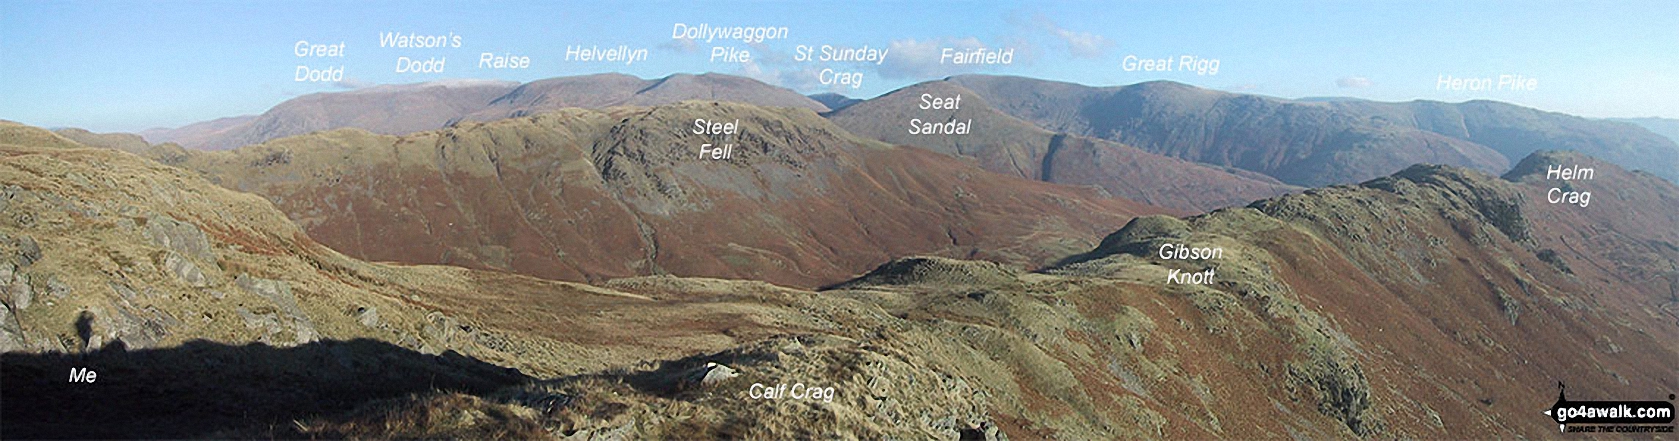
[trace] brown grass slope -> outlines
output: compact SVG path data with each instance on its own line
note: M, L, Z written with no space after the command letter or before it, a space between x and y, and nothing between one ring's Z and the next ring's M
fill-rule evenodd
M1568 383L1571 397L1654 399L1673 390L1679 325L1672 313L1674 281L1615 276L1636 267L1660 278L1679 256L1670 232L1675 187L1649 175L1599 168L1602 212L1535 204L1536 183L1511 183L1460 168L1421 166L1361 185L1333 187L1184 219L1138 217L1084 254L1046 271L930 256L898 259L832 290L814 292L755 282L661 276L621 279L590 286L454 268L367 264L315 245L263 199L224 190L186 173L120 152L86 148L46 131L7 126L0 133L0 181L7 186L0 222L12 282L5 285L4 363L5 436L318 437L956 438L983 434L987 438L1469 438L1554 436L1555 426L1537 412L1552 402L1556 380ZM799 383L836 388L832 401L752 400L753 384ZM1227 258L1213 262L1162 261L1151 256L1163 242L1224 247ZM1218 268L1216 285L1162 284L1167 269ZM102 368L100 390L63 384L67 365ZM419 374L379 381L371 366L407 366ZM1575 241L1608 231L1614 248L1586 247ZM532 381L471 359L517 368L545 380ZM85 339L73 323L84 311L94 316ZM713 362L735 371L706 381ZM82 353L94 335L105 350ZM469 355L426 358L445 349ZM306 325L317 339L298 339ZM1587 161L1546 156L1534 161Z
M167 346L194 339L289 346L324 339L374 338L429 353L453 350L504 364L529 351L552 350L539 340L513 340L456 316L431 295L472 296L484 291L545 296L577 306L596 298L621 299L625 296L581 285L449 267L378 265L351 259L315 242L264 199L215 186L190 172L113 150L88 148L43 130L7 123L0 127L0 176L5 177L0 221L5 317L0 346L6 350L79 351L121 341L128 348ZM89 329L75 329L84 320Z
M1555 426L1537 412L1554 401L1556 381L1567 382L1571 396L1659 399L1675 387L1672 368L1679 325L1670 313L1672 282L1645 285L1564 268L1545 251L1558 243L1535 232L1603 228L1548 217L1530 200L1533 188L1458 168L1421 166L1362 185L1324 189L1185 219L1138 217L1087 254L1040 274L991 263L931 257L905 257L817 296L755 283L658 277L613 281L610 288L689 305L746 302L774 311L800 311L766 322L751 314L723 333L739 340L730 349L685 351L692 356L506 388L491 399L536 411L531 418L557 435L677 437L955 437L961 433L1013 438L1469 438L1554 436ZM379 413L315 419L301 433L342 434L434 406L424 397L392 404ZM835 403L751 400L745 395L753 383L796 382L836 386ZM1225 247L1226 259L1214 262L1161 261L1152 255L1165 242ZM1670 183L1626 173L1630 202L1657 203L1676 194ZM1208 266L1218 268L1217 284L1204 286L1163 284L1167 270ZM711 361L732 367L740 375L709 385L686 384ZM1653 242L1637 245L1636 254L1668 263L1679 256L1672 247ZM1563 258L1648 265L1606 254L1558 252ZM1654 238L1661 230L1613 227L1629 237Z
M53 131L58 135L75 142L86 146L118 150L153 159L166 164L177 163L183 160L188 154L187 150L180 145L172 142L150 143L140 135L125 133L96 133L76 128L69 128Z
M896 148L852 136L808 110L698 101L650 108L574 109L396 137L349 129L288 138L223 153L197 153L176 165L198 171L225 187L264 195L325 245L371 260L445 264L494 269L554 279L589 280L651 274L744 278L801 286L817 286L842 280L894 256L927 253L1039 265L1089 246L1111 225L1139 213L1157 213L1161 210L1079 189L997 175L940 154L913 148ZM691 131L695 118L742 122L739 135L699 136ZM738 144L731 160L699 160L701 143Z
M1152 249L1174 237L1208 235L1203 242L1227 237L1257 246L1268 263L1256 266L1266 276L1251 285L1243 281L1220 284L1229 300L1269 314L1277 309L1279 292L1332 324L1335 332L1304 333L1302 354L1325 353L1343 367L1322 372L1310 364L1290 367L1271 384L1301 384L1324 395L1324 413L1375 433L1405 437L1543 436L1555 428L1530 416L1554 399L1554 383L1566 382L1572 395L1662 398L1677 386L1671 361L1678 359L1679 322L1673 313L1675 281L1674 262L1679 254L1670 241L1678 189L1652 176L1632 174L1593 160L1620 191L1621 200L1566 212L1542 201L1543 187L1514 184L1462 169L1421 166L1355 187L1337 187L1257 203L1250 209L1222 211L1189 220L1189 227L1127 238L1111 237L1097 254L1125 255ZM1565 247L1586 232L1615 237L1611 247ZM1068 270L1081 273L1103 265L1081 262ZM1639 221L1614 223L1603 219L1627 214ZM1580 265L1614 268L1610 271L1570 269ZM1631 205L1653 210L1628 214ZM1350 390L1355 400L1335 400Z
M1060 184L1097 186L1118 197L1189 212L1204 212L1223 207L1244 205L1255 200L1277 196L1298 189L1258 173L1217 167L1163 156L1118 143L1075 134L1053 133L992 108L982 95L950 81L932 81L906 87L873 99L861 101L825 116L852 133L901 145L912 145L947 154L973 157L986 170ZM972 133L961 135L914 135L907 130L913 117L927 122L972 121ZM961 108L954 110L919 110L924 93L939 98L962 97Z
M393 267L352 260L314 242L262 198L223 189L185 171L114 150L88 148L45 130L0 122L0 280L0 352L4 352L3 437L178 437L206 435L215 430L281 426L296 418L348 410L369 399L390 398L442 388L487 391L527 378L481 360L548 373L602 366L592 352L539 336L513 336L506 327L490 327L439 303L489 292L546 299L550 305L578 309L597 301L643 302L647 300L590 287L446 267ZM98 370L98 383L81 388L64 381L72 366Z
M861 302L825 302L820 295L758 283L659 278L625 281L602 288L454 268L371 264L349 259L313 242L264 199L220 188L194 175L119 151L85 147L50 132L8 123L0 129L0 240L0 273L6 278L0 301L1 436L20 438L398 436L431 437L530 437L588 430L600 420L624 414L632 398L614 398L619 386L588 380L656 361L730 350L775 335L840 327L860 336L863 328L800 314L801 305L859 318L875 314ZM837 421L828 409L735 406L731 409L684 408L724 420L645 419L649 431L676 436L754 429L778 438L833 429L822 425L794 429L815 412L831 421L856 422L870 412L852 402L841 402ZM867 369L870 361L895 362L900 374L928 380L936 375L883 355L857 351L855 344L839 338L834 348L815 346L810 366ZM956 423L929 420L916 426L875 423L854 430L908 436L954 429ZM902 405L899 414L947 416L953 399L925 399ZM591 411L580 417L543 389L573 384L591 393L573 401ZM65 373L80 366L100 373L95 384L66 384ZM561 381L495 391L530 379L500 365ZM984 420L974 397L952 396L969 401L964 415ZM741 425L744 409L752 409L763 425ZM665 388L670 383L649 376L644 387Z

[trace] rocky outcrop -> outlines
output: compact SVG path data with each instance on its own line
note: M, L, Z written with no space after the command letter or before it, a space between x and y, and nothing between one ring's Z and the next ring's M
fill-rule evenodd
M531 341L510 342L466 319L449 319L448 329L470 329L459 339L429 323L428 316L444 312L413 293L478 292L466 275L427 269L395 270L348 259L312 241L266 201L218 187L188 172L112 150L86 148L45 130L0 124L0 307L0 347L7 351L71 352L169 347L196 339L292 346L318 341L372 336L435 353L454 351L490 358L515 358L509 354L530 349ZM440 284L423 290L406 284ZM372 273L383 274L375 284Z
M898 259L881 265L860 277L834 287L838 289L860 288L876 285L921 285L951 287L974 286L995 287L1011 284L1018 279L1021 270L993 262L968 261L937 257L924 256Z

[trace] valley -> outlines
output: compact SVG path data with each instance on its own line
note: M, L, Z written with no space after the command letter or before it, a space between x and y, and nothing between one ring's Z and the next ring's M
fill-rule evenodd
M1661 2L1493 4L1180 5L1150 2L1095 6L1066 3L470 2L409 4L22 0L0 2L0 403L0 439L1035 440L1182 439L1670 439L1679 367L1679 94L1656 86L1679 67L1667 47L1679 7Z
M555 195L616 195L614 204L659 232L706 204L734 203L708 187L686 187L679 194L631 178L661 162L619 163L627 138L575 143L604 126L619 137L638 132L618 121L659 117L691 123L692 105L569 111L400 137L342 130L228 152L176 156L174 166L14 124L4 132L9 188L5 224L15 282L6 291L7 401L77 392L32 380L31 373L65 367L68 359L25 355L86 351L82 361L120 391L136 376L179 378L186 366L160 361L187 347L213 358L263 347L326 350L352 368L377 353L334 342L380 341L405 359L439 353L516 369L514 378L479 367L445 368L474 386L449 392L386 386L363 397L389 399L328 414L259 413L204 426L207 409L187 401L175 414L200 422L183 426L163 414L111 420L123 407L82 411L84 417L127 422L110 432L81 432L77 424L27 426L21 433L147 433L168 437L205 435L185 427L221 427L222 436L352 436L401 433L432 436L531 436L546 433L721 437L837 433L860 437L943 437L976 431L995 438L1080 437L1384 436L1429 437L1478 433L1545 433L1546 426L1525 424L1533 409L1510 404L1544 400L1548 378L1611 378L1570 382L1571 390L1669 389L1679 320L1672 310L1673 277L1679 216L1629 213L1679 203L1679 187L1584 156L1552 152L1533 156L1503 179L1455 167L1417 166L1361 185L1329 187L1184 218L1068 192L1058 204L1075 203L1115 217L1089 218L1068 214L1056 224L1118 228L1099 240L1044 241L1043 230L995 235L952 257L889 257L854 278L805 278L819 289L750 281L765 274L721 273L726 279L695 277L713 265L661 239L656 254L621 257L684 275L621 273L580 284L445 266L367 263L312 241L361 227L308 230L281 213L307 199L410 205L367 217L419 215L422 225L483 215L425 211L425 201L329 196L267 177L325 174L322 163L432 166L455 156L469 161L421 173L443 177L432 186L517 176L497 164L555 162L597 180L591 187L559 187ZM870 154L894 154L891 164L926 154L850 138L812 113L792 119L733 104L725 110L746 135L796 121L806 145L799 156L746 156L742 160L815 172L817 164L852 164L867 174ZM1586 169L1621 189L1588 211L1534 202L1553 163ZM498 415L418 432L366 432L419 409ZM520 157L474 136L539 144L605 147ZM738 398L782 382L822 390L816 408L786 394ZM642 231L626 230L600 251L647 249ZM393 236L395 224L361 236L360 250L384 249L368 237L413 241L438 235ZM1030 254L998 238L1064 243L1058 251ZM7 420L32 420L51 405L6 406ZM1018 188L1034 182L960 167L954 173L988 177ZM232 405L266 399L254 391L203 402ZM844 193L845 173L820 176L832 194ZM1039 257L1010 264L971 259L1015 254ZM321 394L360 374L320 378ZM284 414L300 422L282 429L259 429ZM278 196L279 204L232 190L240 187ZM629 157L685 157L685 153L650 150ZM914 255L915 241L879 253ZM331 218L301 218L302 225L336 225ZM567 155L607 165L563 165ZM404 145L426 146L426 155L403 154ZM730 229L727 220L694 223ZM1444 282L1468 291L1431 289ZM1588 328L1596 340L1574 338Z

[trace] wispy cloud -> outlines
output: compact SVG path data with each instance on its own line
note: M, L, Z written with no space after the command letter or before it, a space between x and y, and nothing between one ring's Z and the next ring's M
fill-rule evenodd
M786 66L796 64L792 52L780 51L769 45L762 42L756 43L748 43L747 45L750 50L753 60L760 62L767 66Z
M691 39L682 38L684 39L672 39L655 47L658 50L685 54L699 52L698 44Z
M946 37L937 39L924 40L906 39L892 41L889 45L889 55L886 61L880 65L878 71L885 78L900 79L905 78L920 79L943 76L974 70L978 65L964 65L942 64L940 59L943 48L952 48L958 51L988 47L975 37L956 38Z
M751 78L769 84L787 88L803 93L828 92L842 93L853 90L848 86L838 84L822 85L819 80L820 67L812 66L807 64L794 68L787 68L781 67L777 64L759 62L758 57L754 53L754 59L740 65L735 74Z
M1097 33L1075 31L1063 27L1048 17L1040 13L1035 13L1028 15L1021 13L1014 13L1005 19L1019 27L1045 33L1056 38L1065 44L1069 53L1075 58L1098 58L1105 55L1117 45L1114 41Z
M1373 86L1374 82L1368 78L1361 76L1348 76L1336 80L1336 85L1341 88L1368 88Z

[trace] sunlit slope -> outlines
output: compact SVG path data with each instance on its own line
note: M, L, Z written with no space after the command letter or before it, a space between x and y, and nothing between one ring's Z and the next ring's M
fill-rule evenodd
M1557 380L1581 396L1634 398L1671 390L1679 329L1674 312L1674 185L1567 153L1536 154L1506 180L1457 167L1420 166L1360 185L1326 188L1183 219L1159 216L1114 221L1119 231L1040 273L991 262L933 257L896 257L861 276L819 292L749 281L656 276L613 280L590 286L449 267L372 265L316 245L268 202L121 151L87 148L46 131L8 124L0 134L0 180L6 187L0 220L7 275L0 340L6 347L6 434L12 436L455 436L801 437L828 434L866 438L957 437L963 433L1012 438L1291 437L1471 438L1550 435L1556 427L1536 412L1553 401ZM396 362L456 387L366 388L366 382L287 382L295 392L280 394L269 377L247 376L220 396L186 395L176 378L220 379L218 372L284 373L297 360L323 364L317 375L346 375L360 367ZM106 370L104 400L50 401L68 359ZM1548 203L1543 197L1556 183L1530 174L1553 164L1592 166L1595 179L1568 184L1595 197L1587 207ZM796 383L833 389L832 401L752 399L752 384ZM1217 259L1167 260L1158 253L1165 244L1223 250ZM314 413L260 404L278 398L332 396ZM1173 271L1216 271L1207 285L1169 282ZM186 357L234 364L208 372ZM431 362L414 356L447 351L465 354ZM124 372L162 382L120 382ZM473 360L520 369L516 376Z
M980 94L997 109L1050 130L1117 141L1163 155L1260 172L1294 185L1315 186L1357 182L1387 175L1417 163L1456 165L1498 174L1536 150L1575 150L1625 167L1646 170L1671 181L1679 180L1679 148L1674 142L1630 124L1583 118L1490 101L1474 101L1456 104L1427 101L1389 103L1354 100L1291 100L1211 90L1165 81L1102 88L1020 77L965 75L949 79Z
M321 242L348 254L372 260L446 264L503 270L553 279L592 280L633 275L666 274L754 279L808 287L837 282L895 256L927 253L1041 265L1091 245L1110 228L1133 215L1164 211L1083 188L1064 187L985 171L968 162L921 149L895 147L851 135L809 110L694 101L665 106L567 110L396 137L348 129L287 138L229 152L195 153L176 165L201 172L224 187L264 195ZM698 120L740 124L736 134L695 134ZM699 154L708 142L719 149L732 144L727 158Z
M1198 213L1224 207L1244 205L1258 199L1276 196L1297 189L1258 173L1219 167L1163 156L1118 143L1074 134L1050 132L990 107L984 96L950 81L933 81L910 86L873 99L865 100L825 116L852 133L896 144L917 146L947 154L974 158L982 167L995 172L1061 184L1097 186L1115 196L1164 207ZM911 133L912 122L922 122L914 128L919 131L929 124L961 124L964 134ZM944 108L932 109L935 98Z

